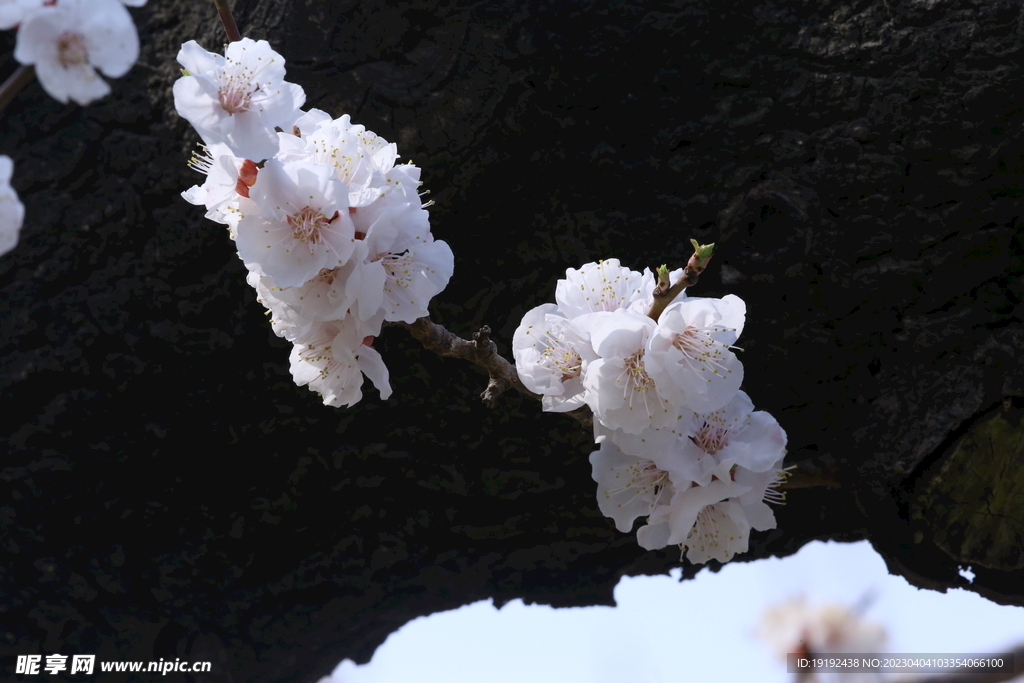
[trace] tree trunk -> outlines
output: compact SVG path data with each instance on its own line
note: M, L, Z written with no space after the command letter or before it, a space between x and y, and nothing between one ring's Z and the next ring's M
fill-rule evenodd
M690 238L718 246L692 296L739 295L747 304L744 389L789 433L788 463L800 465L774 531L754 534L742 561L792 554L812 539L870 540L893 572L929 589L966 588L1002 604L1024 605L1024 404L1021 210L1024 10L1016 0L678 0L674 2L435 2L239 0L234 13L244 36L271 41L313 107L353 117L423 168L434 232L455 250L456 275L434 304L433 319L466 338L486 323L506 358L516 324L528 309L553 299L554 285L568 267L612 257L635 269L686 263ZM85 108L61 105L32 83L2 114L0 150L15 160L14 184L28 210L19 246L0 260L0 392L6 453L1 473L0 651L6 668L18 653L96 654L100 659L212 660L213 673L188 680L310 683L346 657L365 663L386 636L412 618L486 598L567 605L613 604L613 587L623 575L662 574L679 564L676 548L647 553L598 512L588 459L593 438L573 420L509 392L490 410L479 401L487 379L462 361L432 356L402 329L388 328L377 341L396 393L384 403L372 392L354 409L330 409L288 376L288 343L273 336L225 231L178 195L201 178L185 166L197 136L175 112L170 94L182 41L219 49L224 37L211 1L155 0L136 10L143 55L107 98ZM14 71L12 31L1 36L0 79ZM958 575L959 566L973 566L973 585Z

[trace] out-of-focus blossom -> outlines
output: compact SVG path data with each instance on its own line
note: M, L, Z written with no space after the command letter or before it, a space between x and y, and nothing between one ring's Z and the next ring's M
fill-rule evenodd
M14 55L21 64L34 65L38 80L46 92L63 103L72 100L81 105L85 105L108 94L111 87L97 74L97 69L108 77L117 78L128 72L138 58L139 42L134 22L123 4L117 0L61 0L58 4L44 6L29 13L20 25Z

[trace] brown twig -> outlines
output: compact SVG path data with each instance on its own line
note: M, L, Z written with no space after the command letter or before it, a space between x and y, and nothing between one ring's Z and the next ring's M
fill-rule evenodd
M486 325L473 335L473 341L465 340L451 332L444 327L431 321L428 317L418 319L413 323L394 323L407 329L412 336L423 345L425 349L443 357L461 358L479 366L487 372L489 379L487 387L480 397L488 408L494 408L499 397L509 389L514 389L524 395L539 401L541 396L532 392L522 383L514 366L497 352L496 344L490 339L491 329ZM585 406L567 414L585 426L592 428L592 414L589 408Z
M655 288L653 295L654 300L650 310L647 315L657 322L664 309L686 288L696 284L700 275L706 267L713 253L714 244L702 245L691 239L694 251L687 263L682 276L677 282L670 287L665 288L668 281L667 267L663 266L658 269L658 284Z
M34 69L34 65L20 65L13 73L0 87L0 112L11 102L21 89L31 82L35 75Z
M229 42L241 41L242 37L238 29L228 4L227 0L213 0L216 6L227 36Z

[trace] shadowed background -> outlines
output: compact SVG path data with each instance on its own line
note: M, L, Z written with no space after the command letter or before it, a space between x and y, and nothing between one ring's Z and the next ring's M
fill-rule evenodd
M742 345L746 392L789 433L789 462L801 465L775 531L754 534L745 560L793 553L811 539L871 540L891 568L922 588L966 587L1001 603L1024 604L1022 294L1021 196L1024 9L1015 1L771 1L394 3L252 0L234 8L243 35L270 41L313 106L366 125L423 168L434 234L456 252L455 275L433 306L433 318L466 337L487 323L506 356L518 319L552 295L566 268L608 257L634 268L684 264L690 237L719 247L693 296L737 294L749 305ZM198 137L172 109L177 49L191 38L214 50L224 39L211 2L153 0L133 13L143 42L140 60L109 97L87 108L60 105L33 83L2 115L0 151L15 159L14 185L27 209L20 245L0 261L0 391L6 454L0 466L0 656L13 668L14 654L95 653L100 659L210 659L214 674L171 680L309 683L346 657L365 662L389 633L414 617L489 597L561 605L609 604L619 576L664 573L679 563L676 549L646 553L598 512L587 457L593 441L575 422L512 394L488 411L477 399L487 380L459 361L437 359L396 328L375 343L390 368L394 396L382 403L372 389L354 409L330 409L288 376L288 343L273 336L225 231L178 195L201 178L185 166ZM13 71L13 32L0 35L0 78ZM973 585L958 575L959 565L974 566Z

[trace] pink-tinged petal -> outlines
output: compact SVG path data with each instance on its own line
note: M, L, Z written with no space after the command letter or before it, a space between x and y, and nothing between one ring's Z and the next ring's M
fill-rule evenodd
M532 392L547 396L562 396L565 390L564 382L579 379L579 389L582 390L583 357L567 333L571 327L569 321L560 315L558 306L548 303L537 307L526 313L514 333L512 347L518 374L525 386Z
M183 68L194 75L204 74L219 69L225 62L223 57L205 50L194 40L189 40L181 46L176 58Z
M651 521L668 520L671 530L668 543L677 544L684 543L692 530L699 512L704 508L745 492L748 488L733 482L727 482L716 479L706 486L695 486L675 493L669 507Z
M305 102L306 95L302 87L293 83L282 82L276 88L274 97L268 97L260 102L257 110L261 124L268 128L279 127L288 132L302 114L301 108Z
M748 551L750 525L739 505L730 501L707 506L699 512L692 530L685 543L687 547L686 556L691 563L698 564L706 563L709 559L715 559L721 562L728 562L735 554Z
M754 530L763 531L776 528L777 523L773 512L769 506L763 502L758 501L747 505L743 505L742 509L750 525Z
M671 500L673 492L667 473L659 469L649 460L626 455L611 440L605 439L600 442L599 450L592 452L589 459L592 466L592 477L598 485L598 505L603 514L613 519L619 532L629 533L637 517L651 515Z
M331 173L330 166L300 162L284 163L274 159L267 162L250 191L250 199L259 208L262 218L260 223L245 217L239 225L239 251L244 261L257 263L283 287L299 286L319 273L322 268L332 269L345 264L355 248L354 232L345 204L347 197L344 187Z
M172 89L176 111L183 118L190 122L208 145L223 141L220 137L211 138L203 133L213 131L219 134L227 121L232 131L234 126L230 114L220 107L212 107L207 104L209 100L217 100L217 85L206 77L192 75L180 78L173 85Z
M560 308L567 317L572 318L588 313L602 311L613 311L629 307L631 303L641 296L643 277L640 273L621 266L616 258L598 262L585 264L579 270L567 269L565 279L557 281L555 298Z
M763 472L772 468L777 461L786 454L787 436L773 416L763 411L757 411L750 414L738 427L735 434L730 434L728 446L717 455L721 461L727 459L732 464L736 464L754 472Z
M273 157L278 150L278 140L276 131L264 124L256 112L249 111L229 115L234 124L231 132L225 131L225 142L231 149L233 154L240 157L258 162Z
M229 43L225 52L225 61L243 64L254 64L253 71L260 82L281 82L285 76L285 62L282 56L271 48L269 42L262 40L255 41L244 36L241 40Z
M646 550L655 550L663 548L669 545L670 529L668 522L649 523L638 529L637 536L638 544Z
M360 370L374 385L380 394L382 400L388 399L393 392L389 382L389 372L380 355L376 350L363 344L358 350L357 355Z
M384 300L384 288L387 276L382 263L378 261L371 262L359 261L346 285L346 295L352 303L353 311L360 320L366 321L377 315L380 311Z
M427 306L430 300L446 286L453 270L453 254L445 242L435 242L414 247L401 256L392 254L382 260L387 276L384 292L385 319L411 323L428 314Z

